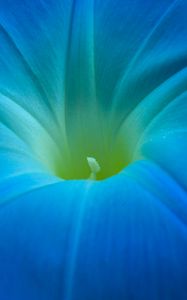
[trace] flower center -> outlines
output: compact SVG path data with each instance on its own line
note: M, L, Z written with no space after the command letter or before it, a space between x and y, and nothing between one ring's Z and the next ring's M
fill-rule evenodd
M131 161L129 148L128 150L126 140L123 136L118 137L115 133L116 127L105 123L104 117L100 123L95 116L95 121L87 116L85 119L78 122L72 117L66 125L66 140L63 134L58 138L59 154L54 157L53 162L49 167L56 176L65 179L84 179L101 180L112 176L118 173L128 165Z

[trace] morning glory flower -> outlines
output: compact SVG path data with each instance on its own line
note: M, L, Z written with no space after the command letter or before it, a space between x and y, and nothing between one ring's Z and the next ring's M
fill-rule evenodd
M0 222L0 299L5 300L177 300L187 300L187 106L187 2L183 0L148 1L144 0L0 0Z

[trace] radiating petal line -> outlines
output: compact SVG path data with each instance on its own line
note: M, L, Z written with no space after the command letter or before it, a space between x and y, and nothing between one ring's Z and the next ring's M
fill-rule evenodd
M19 149L19 147L16 148L18 149L14 148L13 148L9 146L1 146L0 144L0 152L5 152L10 151L8 152L16 153L20 155L24 155L22 156L27 157L32 158L32 159L37 161L37 158L30 152L25 150L25 151Z
M148 155L146 155L146 160L147 158L150 162L151 161L161 169L162 169L163 173L164 171L166 175L167 174L169 178L173 179L173 181L175 181L181 188L181 189L185 191L185 192L187 196L187 190L186 186L177 179L174 174L171 174L171 173L168 169L166 165L162 166L161 163L153 159Z
M21 138L17 135L17 131L16 133L13 128L11 128L6 124L0 121L0 123L4 128L5 129L9 131L14 137L14 138L18 139L19 142L23 144L21 145L23 145L27 147L26 143L21 139L23 138ZM28 151L29 153L29 149L28 147Z
M54 122L58 121L56 119L56 117L53 108L44 89L37 76L28 62L23 55L18 46L14 40L3 25L0 22L0 29L4 34L6 38L9 43L13 48L16 52L20 60L23 64L29 76L37 90L41 96L42 99L44 100L43 103L48 105L49 110L53 116L54 118Z
M107 138L103 131L102 125L103 120L96 95L95 58L94 43L95 45L94 24L95 19L94 16L94 0L88 1L83 0L81 3L73 1L71 8L71 15L69 27L68 37L66 45L66 62L64 70L65 73L64 78L64 89L63 118L65 125L65 134L67 143L69 150L70 159L75 154L71 151L73 148L72 144L74 139L67 136L68 127L71 128L72 135L75 135L76 140L76 131L80 140L88 136L95 128L99 124L101 124L100 129L100 133L103 137L103 141ZM86 125L88 128L84 126L86 118L89 120ZM77 107L77 114L75 108L75 107ZM79 108L83 106L83 110Z
M69 65L72 59L72 48L75 47L78 53L75 54L73 51L73 55L78 55L76 58L79 62L81 54L86 54L82 65L83 73L84 73L86 67L86 71L88 79L85 83L85 89L89 88L89 92L92 97L92 103L97 100L95 96L96 90L95 72L94 37L94 0L88 1L83 0L80 5L80 2L77 8L78 3L74 0L72 3L72 8L70 21L69 28L68 38L66 50L66 62L65 73L66 75L64 79L68 79L70 73L75 70L69 69ZM65 88L65 93L67 94L67 80L64 84ZM79 42L75 41L76 35L81 39ZM80 77L79 80L81 79L81 84L83 79L81 73L79 72ZM80 86L77 87L79 88L78 92L85 92L84 90L82 91ZM87 26L83 26L86 22ZM76 28L77 32L73 30Z
M65 60L65 77L64 75L65 81L66 81L67 76L68 72L68 63L70 58L69 57L69 50L71 47L71 40L73 28L73 21L75 10L75 1L77 0L72 0L71 12L69 26L67 41L66 45ZM69 144L67 130L67 110L66 103L67 99L66 94L67 94L66 87L66 82L61 82L63 87L64 84L64 92L63 111L63 116L62 121L63 119L63 124L61 127L63 134L64 140L65 138L65 144L67 148L67 152L68 154L70 149Z
M21 177L25 177L23 176L27 175L25 176L30 175L28 176L33 175L49 175L45 172L41 172L41 170L37 170L39 171L21 171L13 173L3 178L3 180L0 180L1 184L1 185L5 184L10 180L15 179ZM53 177L52 174L51 177ZM59 181L61 180L59 179L58 179ZM54 177L55 179L55 176Z
M163 167L159 162L155 161L150 157L149 158L147 154L146 158L150 160L148 161L150 161L155 165L160 168L160 171L161 169L163 173L167 175L168 178L172 179L173 182L177 183L177 184L181 189L181 191L182 189L187 196L187 190L185 186L180 182L179 182L172 173L167 170L166 166Z
M164 13L161 16L158 20L155 25L151 30L136 52L131 61L129 65L125 71L124 76L123 74L122 78L117 85L114 91L113 102L114 103L116 104L121 96L122 92L127 85L128 80L127 79L129 74L140 55L144 49L145 49L153 35L166 19L173 11L173 10L178 2L182 0L174 0Z
M123 117L119 124L116 128L114 133L117 135L122 127L129 126L129 122L130 118L133 119L133 114L134 114L144 106L146 105L146 102L149 103L149 101L155 97L156 100L156 107L154 110L154 114L150 117L153 118L157 112L161 111L164 106L168 104L172 99L173 95L168 97L168 101L164 96L166 93L164 90L166 86L168 92L169 84L174 83L172 84L181 88L179 90L175 88L175 97L176 97L182 93L186 89L187 71L187 67L184 67L184 68L174 74L170 77L164 82L163 82L153 90L143 99L130 111L128 115ZM162 97L160 97L160 100L154 96L157 94L155 93L162 93ZM177 81L177 77L178 78L183 75L184 75L181 80ZM151 103L152 107L154 107L152 101ZM143 112L145 114L147 110ZM143 114L141 118L144 118Z
M155 193L149 190L147 186L146 192L147 191L148 194L152 196L151 198L155 200L156 202L170 213L170 215L172 215L179 224L182 225L184 230L186 231L187 227L187 221L186 221L179 216L169 205L170 204L167 204ZM145 191L145 185L144 187L142 183L142 187Z
M177 101L185 96L187 100L187 91L181 94L177 97L172 100L163 107L160 110L146 125L144 129L139 136L139 139L138 139L134 149L134 153L136 153L137 150L141 144L141 143L143 139L146 134L157 120L158 119L165 113L165 111Z
M132 177L134 176L128 173L122 172L121 174L128 177L130 179L136 184L140 186L143 190L150 194L155 200L157 200L160 205L161 205L170 212L171 215L175 216L176 220L182 224L185 229L187 229L187 220L181 219L181 217L183 215L183 211L182 207L179 211L179 212L181 216L179 216L176 211L173 210L170 204L172 203L170 202L163 201L163 199L156 194L147 184L145 184L136 178ZM177 187L180 191L180 194L183 196L179 197L184 200L185 198L186 200L186 195L187 191L186 190L175 178L171 176L171 174L166 171L163 167L156 163L152 160L150 159L149 161L157 168L160 173L166 177L166 182L169 180L172 184L172 185ZM171 192L170 197L170 201L173 199L175 202L176 198L177 197L173 197L172 191L169 192ZM147 171L145 167L143 171ZM164 197L164 201L168 199ZM165 191L167 193L168 193L166 189ZM165 188L164 186L163 184L163 188Z
M13 153L24 158L28 158L32 160L33 163L37 164L40 170L37 172L40 172L41 173L43 169L43 173L47 173L51 175L52 176L57 176L53 174L51 170L50 172L41 162L38 157L31 153L31 152L9 147L7 146L0 146L0 156L4 151L7 155L7 152ZM14 174L12 173L9 175L11 176ZM23 168L24 170L24 166L23 164Z
M34 117L34 116L18 103L16 103L11 99L5 96L3 96L7 98L10 103L12 103L12 106L16 107L16 106L23 111L25 115L27 114L34 122L35 123L36 123L44 130L51 141L53 145L55 145L56 150L59 152L59 156L61 156L61 151L60 153L59 145L57 143L48 131L44 126L45 125L41 124L39 120ZM11 129L20 139L26 143L26 142L23 138L15 129L11 127ZM4 122L1 118L1 123L6 125L9 129L10 128L8 122L7 123L4 119ZM0 101L1 103L1 98Z
M29 116L41 127L42 127L51 140L55 143L58 148L59 146L57 140L55 138L53 133L51 132L50 132L49 128L47 128L45 124L32 112L27 108L23 106L18 102L17 102L15 97L6 91L3 91L1 88L0 91L0 95L1 95L5 97L14 104L20 107L22 111L25 111L25 114L31 115ZM15 132L16 134L17 136L17 132ZM1 123L3 122L1 121L0 121ZM7 127L10 129L8 126Z
M86 202L88 194L93 184L94 183L90 181L90 183L89 181L85 187L84 193L83 197L82 195L80 210L79 209L79 214L76 221L76 227L75 229L71 252L71 257L67 266L66 284L64 296L64 299L69 300L73 299L72 298L74 278L74 275L76 263L77 254L79 245L80 237L82 229L84 215L86 206Z
M71 62L74 57L71 56L77 55L76 62L79 63L81 54L84 58L84 62L82 65L82 73L83 75L85 70L87 75L88 80L85 83L85 90L89 90L89 97L91 97L91 105L98 105L97 101L96 92L95 64L95 55L94 46L95 42L94 37L94 0L88 1L83 0L79 5L76 0L72 1L71 14L69 25L69 29L66 50L65 77L65 82L63 82L64 88L64 116L65 127L68 128L67 114L66 110L67 106L67 102L69 98L68 85L71 80L71 76L72 72L75 72L75 68L71 68ZM82 91L81 83L78 87L77 96L81 102L81 93L85 93L85 91ZM79 76L78 80L82 83L84 78L79 71ZM75 41L77 35L79 35L80 42ZM83 27L82 21L84 20L87 25ZM84 39L84 47L82 47L83 41ZM73 88L74 82L73 82L72 86L70 90ZM86 10L86 16L84 14ZM75 55L75 49L77 50ZM79 6L77 9L77 4ZM99 108L98 111L99 114Z
M18 195L12 197L7 201L1 203L0 206L1 208L15 203L15 201L19 201L21 197L25 196L31 193L47 187L49 186L58 185L58 184L60 185L63 180L64 179L60 180L59 178L55 177L53 178L57 180L54 183L54 181L46 183L41 183L41 185L36 186L38 187L33 187L33 186L29 188L30 189L26 191L21 193Z

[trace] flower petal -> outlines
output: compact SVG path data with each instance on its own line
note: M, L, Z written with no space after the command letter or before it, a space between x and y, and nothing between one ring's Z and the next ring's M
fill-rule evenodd
M29 1L2 0L0 14L0 115L1 125L0 158L1 172L0 193L2 201L10 200L0 206L0 224L0 299L90 299L108 299L165 300L186 299L187 257L187 211L186 194L187 180L185 151L186 146L186 39L186 6L185 2L168 0L152 3L140 0L106 1ZM132 141L126 141L131 145L135 159L147 159L132 164L119 175L101 182L79 181L62 181L47 173L62 152L57 142L59 137L66 139L66 133L59 129L68 120L69 130L72 126L72 118L78 119L77 108L89 119L86 109L92 107L92 99L96 109L98 104L106 112L111 111L112 116L117 116L119 133L125 136L126 130L132 130ZM96 115L97 110L91 110ZM54 153L54 158L49 154Z
M84 181L65 181L49 187L42 188L17 199L1 208L0 214L1 222L0 226L1 236L0 246L1 256L1 283L0 295L2 299L91 299L163 299L185 299L187 291L186 284L187 218L186 193L160 169L152 164L139 162L117 176L103 182L91 183Z

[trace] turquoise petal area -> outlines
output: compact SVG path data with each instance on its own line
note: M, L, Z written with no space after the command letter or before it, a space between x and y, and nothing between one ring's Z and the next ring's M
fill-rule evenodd
M186 283L187 271L185 266L187 246L186 237L187 232L186 221L186 192L159 167L149 162L139 162L114 178L94 183L82 181L66 181L43 188L20 197L2 206L0 211L1 225L0 223L1 237L0 249L1 277L1 284L0 295L2 299L91 299L176 299L185 299L187 291Z
M101 91L103 101L107 104L109 100L113 102L117 111L126 116L137 104L157 87L177 72L184 68L186 61L186 45L185 41L186 31L185 21L186 9L186 5L184 1L145 1L139 0L135 1L115 2L109 0L100 4L100 11L98 8L98 18L96 18L97 37L99 41L97 44L96 60L99 84ZM104 82L111 82L106 86ZM104 27L104 30L98 30Z
M95 1L77 0L33 0L1 0L0 9L0 216L0 300L36 299L95 300L151 300L186 300L187 290L187 192L187 138L187 109L186 92L187 72L186 68L187 38L186 16L187 4L181 0L150 1L142 0ZM88 180L63 180L57 176L56 167L64 163L66 172L72 160L77 172L82 164L76 165L77 157L83 159L91 148L97 148L101 153L104 144L118 140L123 141L123 149L127 148L129 165L117 175L102 181L93 182Z

